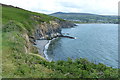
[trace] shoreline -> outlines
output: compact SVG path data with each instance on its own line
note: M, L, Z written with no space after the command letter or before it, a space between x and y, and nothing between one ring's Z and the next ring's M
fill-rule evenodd
M44 52L45 47L49 41L50 40L36 40L35 43L36 43L35 47L39 48L38 49L39 54L47 60L45 57Z
M35 41L36 45L35 45L38 49L39 54L47 60L47 61L51 62L52 60L48 58L47 51L51 42L52 41L56 39L56 38L51 39L53 40L37 40Z
M52 40L48 40L47 44L45 45L44 46L44 51L43 49L44 58L48 61L52 61L48 58L47 51Z
M53 60L49 58L47 54L47 49L48 51L49 46L53 40L57 39L58 38L54 38L50 40L46 40L49 42L44 46L43 55L44 53L44 57L47 61L51 62Z

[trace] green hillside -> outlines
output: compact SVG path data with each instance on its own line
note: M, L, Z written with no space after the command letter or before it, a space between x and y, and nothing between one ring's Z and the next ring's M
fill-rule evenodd
M25 29L26 27L26 31L27 29L29 33L35 28L33 26L36 24L43 22L50 22L48 21L53 20L56 18L54 17L48 16L44 14L37 13L29 11L27 11L23 9L13 7L9 6L3 6L2 8L3 10L2 11L3 15L2 13L2 19L3 25L7 24L11 22L13 22L17 24L21 24ZM40 18L36 18L37 21L33 20L36 19L34 17L36 16L40 16Z
M86 13L67 13L61 12L57 12L49 15L53 16L64 19L72 21L79 23L111 23L118 24L118 16L114 16L110 15L112 16L108 15L101 15Z
M95 64L90 62L85 59L80 59L72 60L68 58L68 61L63 61L49 62L44 59L41 55L39 55L37 50L29 40L28 40L30 35L32 37L36 27L36 25L42 24L40 23L45 22L49 24L49 22L58 18L53 17L43 14L33 12L11 6L3 5L2 10L2 23L3 21L2 28L2 70L2 77L5 78L117 78L118 76L118 69L113 69L115 68L108 67L100 63L101 64ZM35 17L38 16L40 17Z
M32 46L31 45L33 44L28 44L24 38L23 35L27 35L25 34L31 35L31 34L34 30L34 25L40 23L44 21L47 22L50 20L54 19L54 17L51 17L44 14L36 13L28 11L22 9L16 8L10 6L6 6L6 5L2 7L2 20L3 24L2 29L2 48L3 52L2 54L3 68L3 72L2 76L5 78L26 77L50 77L47 75L53 72L53 71L45 67L40 64L33 64L38 61L42 60L44 59L40 58L37 56L29 54L25 54L26 50L25 52L24 46L31 46L31 50L28 52L38 53L36 49ZM38 19L38 21L34 21L33 17L35 16L33 15L41 16L41 19ZM39 73L41 74L38 74Z

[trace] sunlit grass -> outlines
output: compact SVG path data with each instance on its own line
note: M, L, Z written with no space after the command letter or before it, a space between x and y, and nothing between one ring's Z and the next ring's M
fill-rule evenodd
M0 80L2 77L2 6L0 4Z

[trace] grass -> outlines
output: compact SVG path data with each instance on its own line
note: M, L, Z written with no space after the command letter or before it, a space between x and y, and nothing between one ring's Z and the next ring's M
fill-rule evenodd
M2 53L2 62L3 64L2 73L3 71L2 76L4 78L15 78L26 77L24 78L31 77L36 78L40 77L43 78L50 77L50 74L55 73L55 71L53 71L42 65L37 63L39 61L45 61L45 59L36 53L38 53L36 49L26 38L26 36L28 37L32 35L34 31L34 29L37 24L41 24L41 22L43 22L50 23L48 22L58 18L48 16L44 14L37 13L25 10L12 7L4 6L2 8L2 19L3 23L2 30L2 48L0 48L3 52Z
M2 17L3 25L8 24L8 23L13 21L14 22L17 24L21 25L27 30L29 34L33 33L33 31L36 25L42 23L40 22L45 22L49 23L49 21L51 21L57 18L43 14L33 12L21 9L18 9L13 7L3 6L2 9L2 13L3 13Z
M26 52L23 46L24 46L25 42L25 40L24 39L20 37L20 33L18 32L19 33L15 32L9 32L4 34L3 32L3 46L2 44L3 49L1 50L3 50L3 54L2 58L3 62L3 67L2 65L3 69L3 78L13 78L28 77L49 77L48 74L52 73L52 70L48 69L40 64L36 64L37 61L44 61L44 59L37 56L35 56L35 54L30 53L33 55L31 55L27 53L24 52Z
M35 29L37 24L38 25L42 23L40 22L45 22L49 24L50 23L48 22L59 18L52 17L44 14L43 14L32 12L21 9L15 8L13 7L3 6L2 11L3 14L2 19L3 23L2 30L2 45L0 49L0 50L4 51L2 53L2 64L3 62L2 69L2 77L5 78L117 78L118 76L118 72L117 74L118 69L114 69L110 67L108 67L102 64L99 64L97 65L88 61L85 59L78 59L74 60L68 59L68 61L63 61L49 62L39 55L38 54L37 50L28 39L29 36L33 35Z
M2 6L0 4L0 79L3 77L1 76L2 74Z

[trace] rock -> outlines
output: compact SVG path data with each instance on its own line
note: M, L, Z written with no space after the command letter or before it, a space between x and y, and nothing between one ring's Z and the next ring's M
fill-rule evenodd
M33 34L34 34L34 38L33 41L31 37L31 42L36 41L34 40L45 39L51 39L55 37L57 37L61 35L62 35L61 30L63 28L68 28L73 27L76 25L74 23L67 21L56 19L52 21L49 21L49 23L45 22L41 22L40 24L37 24Z

